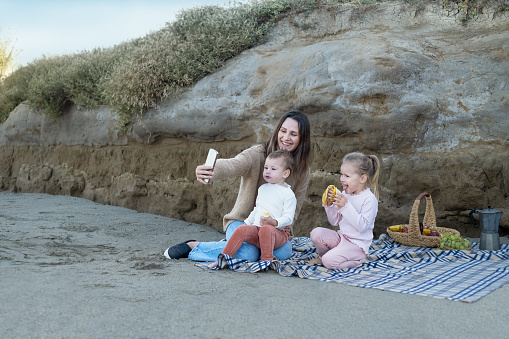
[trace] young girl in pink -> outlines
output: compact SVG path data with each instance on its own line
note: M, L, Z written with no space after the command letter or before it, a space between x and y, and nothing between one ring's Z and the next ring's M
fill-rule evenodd
M365 155L361 153L349 153L343 159L340 179L343 191L333 194L333 188L329 189L327 193L327 204L323 205L329 221L332 226L340 226L338 231L320 227L316 228L311 231L310 237L317 250L320 259L311 260L310 264L322 263L327 269L341 269L354 267L364 263L370 245L373 239L373 231L375 218L378 210L378 182L380 163L377 157L373 155Z

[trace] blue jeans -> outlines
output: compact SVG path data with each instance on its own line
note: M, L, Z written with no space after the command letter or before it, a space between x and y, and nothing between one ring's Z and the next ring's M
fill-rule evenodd
M199 242L188 255L189 259L196 261L216 261L218 256L222 251L226 245L227 241L221 241L217 242ZM260 249L254 245L244 242L235 255L234 258L247 260L253 262L260 260ZM292 251L292 246L290 241L288 241L283 245L273 251L274 256L280 260L286 260L290 258ZM242 221L233 221L228 227L226 231L226 238L228 241L237 227L244 224Z

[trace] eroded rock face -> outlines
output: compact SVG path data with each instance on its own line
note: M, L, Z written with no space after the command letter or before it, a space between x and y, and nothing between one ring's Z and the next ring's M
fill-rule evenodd
M22 192L42 192L81 196L92 200L205 224L221 229L221 217L234 205L239 178L205 187L195 181L194 167L204 161L209 146L217 149L222 157L230 157L254 143L266 140L280 116L288 110L299 109L308 115L312 124L313 164L308 196L296 226L296 234L307 236L312 228L328 224L319 200L328 184L339 184L339 169L342 157L351 150L377 155L382 162L380 203L375 232L380 235L389 224L407 223L412 203L420 192L427 191L432 195L438 225L455 228L466 234L475 235L467 214L470 210L487 208L488 204L504 212L499 224L509 228L509 83L509 18L494 12L486 13L465 25L439 8L415 9L399 2L360 9L355 6L345 6L338 12L320 11L294 17L279 24L266 44L243 53L219 71L201 81L175 101L162 103L159 109L150 111L126 134L120 135L115 131L116 115L104 109L92 111L73 108L57 124L21 104L0 128L0 189Z

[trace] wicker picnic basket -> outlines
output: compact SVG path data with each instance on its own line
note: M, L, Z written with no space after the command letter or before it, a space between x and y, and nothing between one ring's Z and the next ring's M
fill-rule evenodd
M428 228L432 232L460 234L458 231L450 228L440 227L436 227L436 218L431 197L429 193L424 192L419 195L414 202L410 215L409 224L401 225L408 228L408 233L392 231L388 228L387 229L388 235L397 242L407 246L426 247L432 248L440 246L440 238L436 236L427 236L421 234L419 224L419 207L422 197L426 197L426 208L423 223L424 228Z

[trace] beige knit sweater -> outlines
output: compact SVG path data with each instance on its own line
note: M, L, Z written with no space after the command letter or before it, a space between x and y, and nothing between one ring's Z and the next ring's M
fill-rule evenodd
M234 207L223 219L223 230L225 231L230 223L237 220L241 221L245 220L254 208L256 200L258 188L265 183L263 176L263 169L265 161L264 147L259 143L245 150L233 158L227 159L217 159L212 180L215 181L241 176L241 181L239 191ZM303 180L297 182L292 175L285 181L291 186L297 200L294 223L298 216L305 197L310 177L310 171L308 170Z

